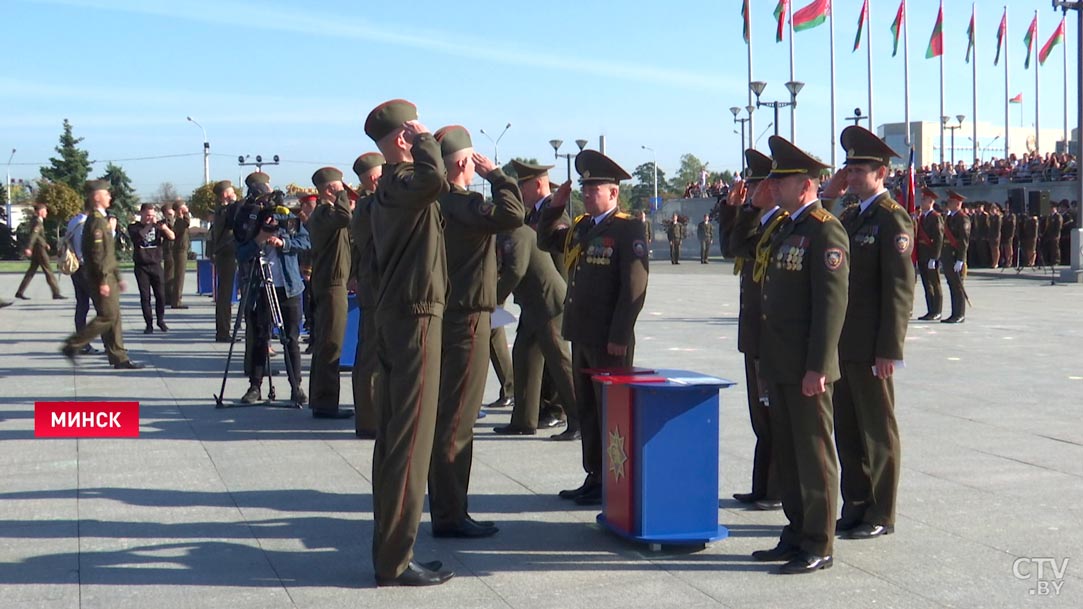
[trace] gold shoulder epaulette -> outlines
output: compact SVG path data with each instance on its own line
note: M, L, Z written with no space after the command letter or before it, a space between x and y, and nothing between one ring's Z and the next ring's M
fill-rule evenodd
M831 213L826 210L822 208L818 208L811 211L810 216L822 223L827 222L833 217Z
M878 203L880 207L888 211L895 211L902 208L894 199L889 196L887 196L879 199Z
M588 215L584 213L577 216L575 218L573 222L573 226L579 224L583 219L588 218Z
M629 214L625 212L617 211L615 214L616 217L622 219L626 220L631 218L632 216Z

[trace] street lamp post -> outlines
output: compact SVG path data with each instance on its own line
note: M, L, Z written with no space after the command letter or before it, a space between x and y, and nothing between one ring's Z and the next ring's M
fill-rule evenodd
M205 130L200 123L194 120L191 116L186 116L187 121L192 123L201 129L203 136L203 148L204 184L210 184L210 170L209 166L210 146Z
M567 167L567 180L570 181L571 161L576 155L571 153L566 153L562 154L558 152L559 149L563 143L563 140L558 139L549 140L549 144L553 147L555 159L565 158ZM588 141L584 139L578 139L574 141L578 147L580 152L584 149Z
M650 208L652 212L656 211L655 205L658 204L658 170L655 150L652 148L644 145L640 148L650 151L652 154L653 176L653 195Z
M796 108L796 97L803 87L805 83L797 81L789 81L784 84L790 93L790 101L771 101L769 102L761 101L760 97L768 84L763 81L754 81L749 84L750 89L756 97L755 107L771 107L774 111L774 123L775 129L774 134L778 136L779 112L779 108L786 107L791 107ZM791 130L790 137L791 143L795 138L795 124L791 120Z
M500 166L499 161L499 142L511 126L510 122L506 124L501 134L494 140L483 128L478 131L492 142L494 146L494 164L498 167Z
M745 140L745 124L751 121L752 112L755 110L753 105L746 106L749 116L744 118L738 118L741 108L736 106L729 108L734 118L734 123L741 123L741 148L740 153L742 173L743 175L745 168L745 161L744 150L746 149ZM751 141L752 134L750 131L749 138ZM746 146L750 148L753 146Z
M961 128L962 124L965 119L965 115L960 114L955 117L957 119L958 123L954 125L949 125L948 122L951 118L947 116L941 116L943 126L951 131L951 163L953 167L955 164L955 131Z
M864 116L863 117L861 107L854 108L854 116L846 117L845 120L852 121L855 126L859 125L861 120L869 120L869 116Z
M1077 60L1077 135L1075 152L1077 165L1077 174L1075 183L1076 199L1083 206L1083 174L1078 166L1083 160L1083 60ZM1071 239L1071 247L1077 254L1071 261L1072 266L1062 274L1062 280L1079 282L1083 281L1083 230L1077 225L1074 230ZM1083 32L1083 0L1052 0L1052 5L1054 9L1060 8L1065 15L1068 10L1075 10L1077 19L1077 32ZM1077 59L1083 58L1083 36L1077 36L1078 49L1076 55Z
M246 162L250 155L244 155L238 156L238 166L255 166L258 172L262 172L262 165L278 165L280 161L280 158L277 154L272 157L273 161L264 161L262 155L256 155L255 162Z
M6 179L5 183L6 193L6 207L7 223L9 228L13 227L12 211L10 167L14 156L16 152L16 148L13 148L9 157L7 164Z

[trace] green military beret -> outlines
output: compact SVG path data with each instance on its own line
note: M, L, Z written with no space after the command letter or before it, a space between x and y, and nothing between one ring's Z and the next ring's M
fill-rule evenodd
M806 174L816 178L828 166L815 159L785 139L779 136L773 135L769 139L769 145L772 155L772 166L768 178L779 178L791 175Z
M512 159L511 164L515 171L519 183L544 176L555 166L551 165L538 165L522 162L516 159Z
M317 189L321 189L328 184L335 181L342 181L343 177L343 173L335 167L324 167L317 170L312 176L312 180L313 184Z
M745 181L751 183L756 183L767 178L771 171L772 167L772 159L766 155L754 149L750 148L745 150L746 168L744 176Z
M846 152L845 164L860 163L878 163L886 166L890 165L890 158L900 156L882 140L873 133L862 127L854 125L846 128L842 131L840 139L842 146Z
M111 190L111 183L106 180L90 180L85 183L84 190L86 196L91 196L95 191L102 190Z
M580 152L575 159L575 167L580 176L580 184L597 183L610 183L617 184L622 180L631 179L630 175L614 161L600 152L588 149Z
M233 186L230 180L221 180L223 181L216 182L213 187L213 191L216 196L221 196L229 189L233 187Z
M377 152L370 152L361 155L356 159L353 165L353 172L360 178L371 170L376 167L382 166L386 161L384 156Z
M418 118L416 106L411 102L401 99L395 99L380 104L370 112L366 119L364 128L365 132L374 142L378 142L408 121L414 120Z
M245 184L249 189L258 184L270 184L270 177L268 174L261 172L252 172L245 179Z
M441 154L445 157L454 153L473 147L471 138L467 129L459 125L450 125L441 128L435 132L434 136L441 146Z

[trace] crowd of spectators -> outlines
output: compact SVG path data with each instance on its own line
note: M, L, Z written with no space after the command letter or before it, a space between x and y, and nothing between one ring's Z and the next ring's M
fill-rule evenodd
M1078 169L1076 156L1065 153L1049 153L1042 155L1036 152L1024 154L1021 158L1014 154L1007 159L993 159L974 165L969 165L961 160L954 163L935 163L924 166L917 172L917 182L931 187L955 187L979 184L992 184L1050 182L1078 179ZM900 186L906 182L905 170L899 168L889 180L889 187Z

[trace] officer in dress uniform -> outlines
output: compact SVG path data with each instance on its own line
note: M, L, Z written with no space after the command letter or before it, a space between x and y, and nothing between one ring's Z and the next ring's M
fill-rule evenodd
M784 563L779 571L784 574L809 573L832 566L838 474L832 437L832 385L839 377L838 346L846 309L849 266L848 240L845 229L817 200L818 176L827 167L779 136L770 136L773 167L766 182L774 199L790 216L774 236L762 292L760 360L762 374L768 386L774 453L782 490L783 508L788 521L775 548L753 552L754 560Z
M355 410L355 435L363 440L376 438L377 420L375 391L378 385L377 378L375 308L378 283L375 273L375 255L373 244L371 222L371 209L385 160L379 152L369 152L361 155L354 161L353 170L360 180L359 195L351 220L350 230L353 239L354 257L353 267L357 286L357 301L361 310L361 323L358 328L357 347L351 378Z
M939 195L928 187L922 187L921 192L922 196L920 210L916 224L916 233L918 252L918 266L923 286L928 312L917 319L925 321L935 321L941 319L942 305L942 289L939 271L940 258L943 245L943 216L933 207Z
M948 318L941 320L941 323L964 323L967 300L964 283L967 254L970 241L970 220L962 209L962 203L967 198L953 190L949 190L947 206L948 212L944 222L944 245L942 251L941 263L949 288L952 312Z
M666 227L667 237L669 242L670 256L671 264L675 265L679 264L680 254L680 247L685 235L685 226L677 213L673 213L673 217Z
M211 230L213 248L212 252L217 283L215 291L215 342L230 342L231 336L232 301L235 294L236 262L236 242L232 229L232 218L235 212L237 195L232 184L228 179L214 183L213 189L216 199L216 203Z
M563 321L563 337L571 341L573 379L581 430L585 479L580 487L559 492L559 496L582 505L600 505L602 497L602 458L601 395L586 369L625 368L633 365L635 323L646 297L649 254L641 223L618 209L619 181L631 178L628 173L608 157L594 150L585 150L576 155L575 166L580 178L586 213L580 216L569 227L564 211L571 194L571 181L562 185L543 214L538 229L538 242L542 249L561 252L568 258L569 278Z
M705 214L703 219L697 226L697 237L699 242L700 252L700 260L701 264L708 264L709 250L714 237L714 229L708 214Z
M860 201L839 218L849 234L850 264L848 308L839 344L841 379L836 383L833 398L836 442L841 466L842 516L835 529L849 539L870 539L894 532L901 450L895 413L893 370L903 361L903 347L913 302L915 280L913 262L914 232L911 217L890 195L884 185L891 158L899 156L873 133L857 125L844 128L840 141L847 154L845 165L825 188L824 196L835 197L845 188Z

